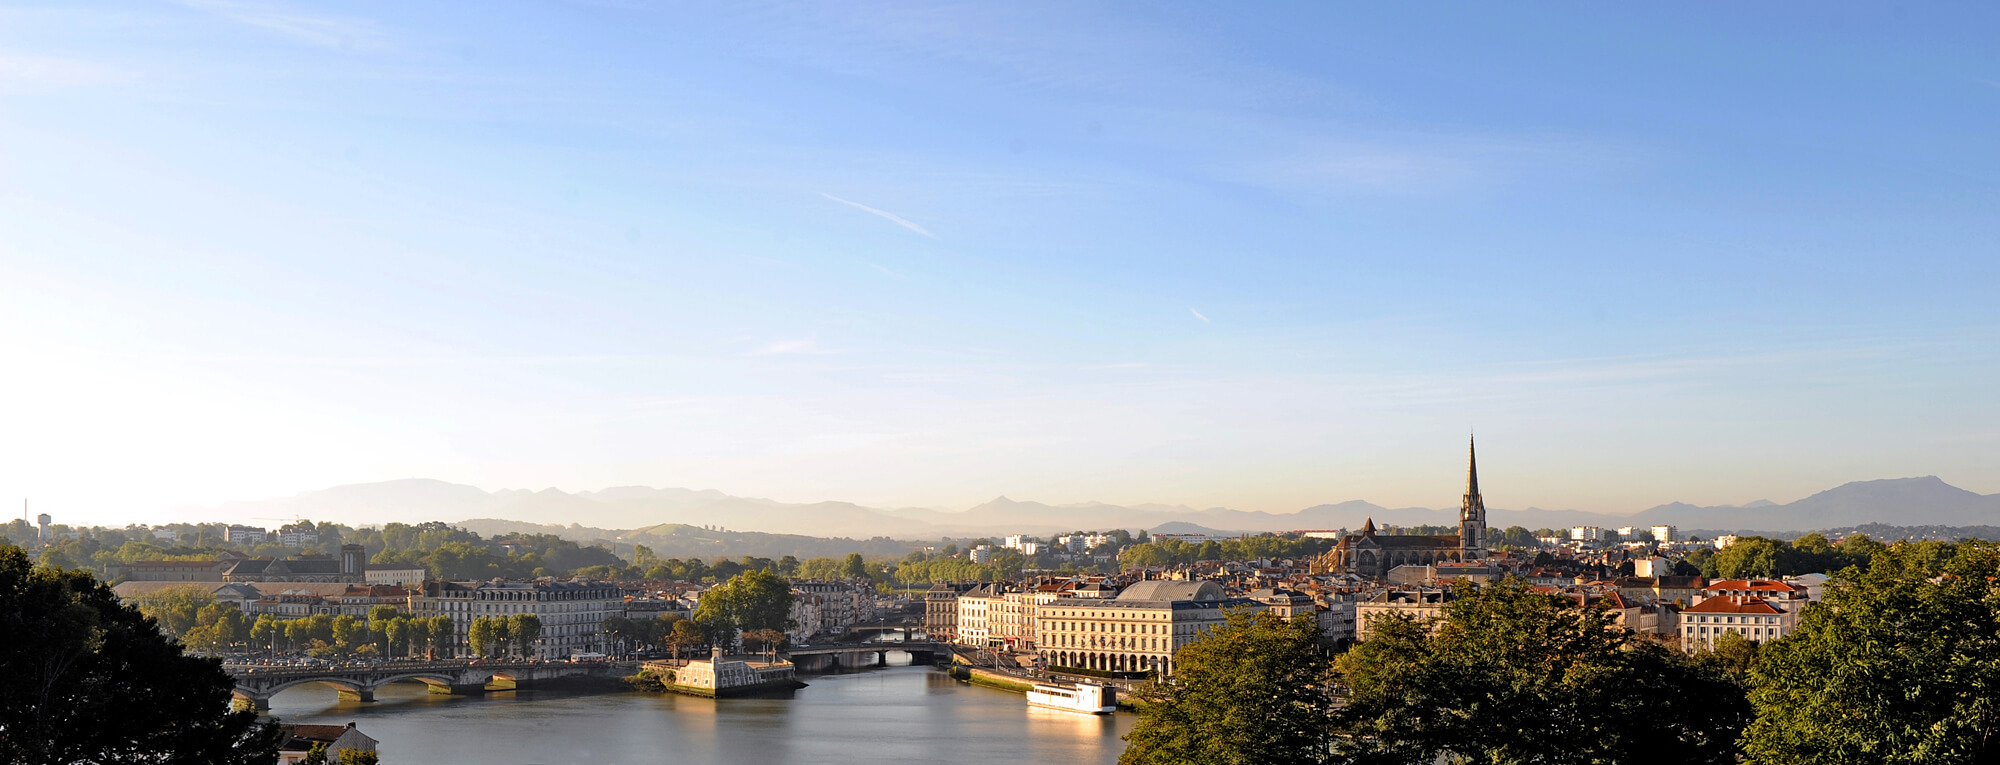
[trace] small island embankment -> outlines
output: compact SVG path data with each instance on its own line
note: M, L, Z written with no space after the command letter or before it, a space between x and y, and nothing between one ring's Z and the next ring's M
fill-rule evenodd
M709 659L648 661L641 664L638 673L624 679L634 689L652 692L668 692L701 697L719 698L798 689L808 685L797 680L794 666L788 661L757 661L747 658L726 657L718 650Z

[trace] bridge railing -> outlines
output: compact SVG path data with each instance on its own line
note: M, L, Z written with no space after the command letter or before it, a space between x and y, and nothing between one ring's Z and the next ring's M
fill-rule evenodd
M286 675L310 675L423 671L428 670L457 670L475 667L486 669L520 669L553 666L565 666L567 663L499 662L464 662L420 662L346 665L336 664L309 666L256 665L252 664L226 664L223 669L232 674Z

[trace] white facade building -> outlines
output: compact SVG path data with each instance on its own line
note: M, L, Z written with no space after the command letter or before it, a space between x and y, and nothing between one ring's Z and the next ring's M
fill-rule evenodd
M600 631L605 618L624 615L624 595L616 586L606 582L570 581L512 581L496 580L489 582L432 582L424 588L424 595L412 599L413 610L419 617L443 614L451 617L455 628L449 651L462 654L468 650L467 637L473 619L484 617L510 618L518 614L532 613L538 615L543 629L533 653L539 659L563 659L577 653L604 653L605 644Z

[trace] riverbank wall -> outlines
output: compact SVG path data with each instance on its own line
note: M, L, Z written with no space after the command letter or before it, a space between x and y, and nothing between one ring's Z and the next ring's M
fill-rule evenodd
M955 666L945 671L951 676L975 685L1016 693L1025 694L1032 689L1033 682L1026 679L982 669L960 666ZM1125 692L1120 692L1116 699L1116 705L1121 712L1138 712L1141 705Z

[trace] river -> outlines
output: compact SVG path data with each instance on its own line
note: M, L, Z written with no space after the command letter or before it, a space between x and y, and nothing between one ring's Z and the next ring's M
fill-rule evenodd
M355 724L379 742L384 765L551 765L575 763L888 763L993 762L1087 764L1116 762L1135 719L1131 715L1093 716L1026 708L1022 695L963 684L929 668L906 666L803 678L811 685L787 698L712 699L631 692L596 694L526 691L455 697L430 694L421 683L394 684L377 691L375 703L340 701L332 688L310 684L274 696L270 713L289 723Z

